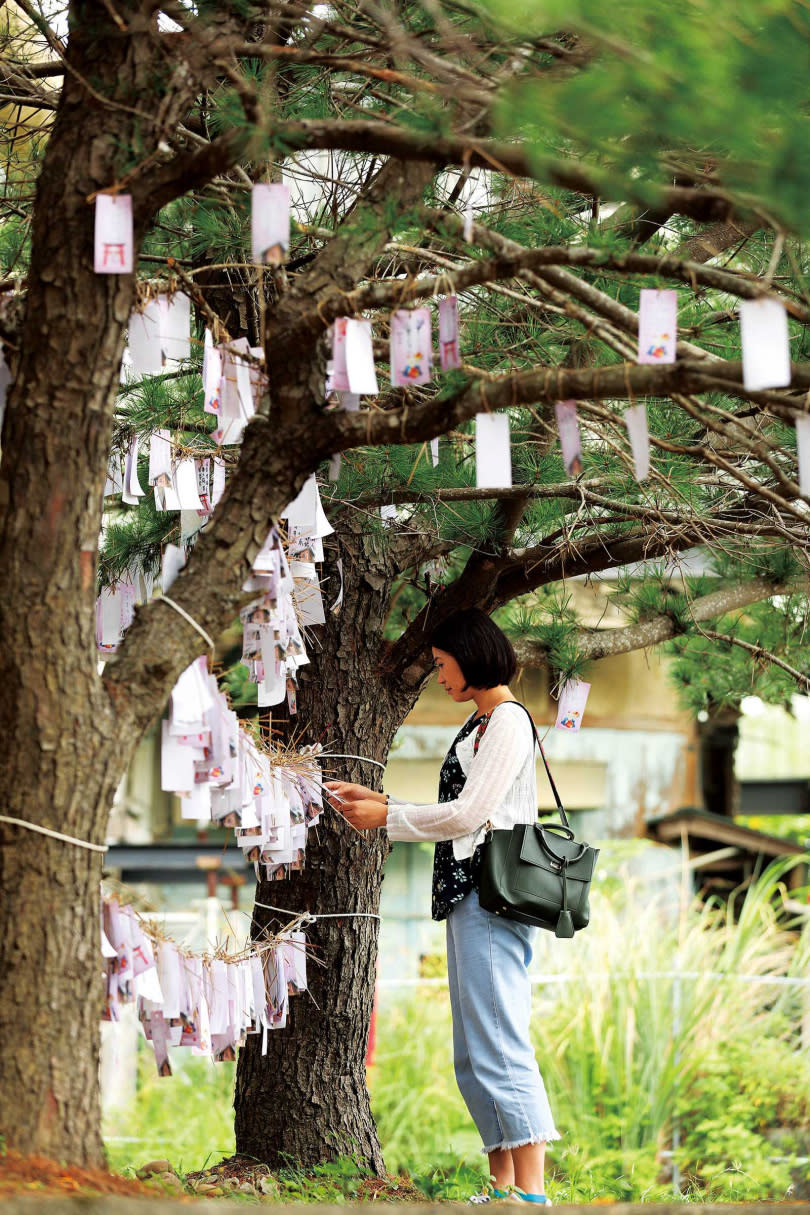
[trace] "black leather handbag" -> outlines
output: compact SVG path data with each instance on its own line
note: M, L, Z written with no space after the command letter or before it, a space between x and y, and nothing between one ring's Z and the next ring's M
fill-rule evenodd
M590 916L589 901L590 885L599 850L575 839L550 770L532 718L526 706L521 705L529 716L562 823L517 824L510 829L489 830L483 849L479 886L479 901L482 908L505 918L537 926L553 932L559 938L569 938L588 925Z

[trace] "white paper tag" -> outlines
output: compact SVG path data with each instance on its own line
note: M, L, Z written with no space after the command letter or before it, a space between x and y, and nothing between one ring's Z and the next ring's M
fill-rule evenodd
M796 416L795 421L799 483L800 491L803 497L810 498L810 415L803 414Z
M189 359L191 354L190 335L190 299L184 294L178 291L170 298L166 296L160 296L161 312L161 342L164 359L178 361Z
M432 372L432 331L430 310L425 307L411 310L398 310L391 315L390 359L391 381L392 386L406 386L412 384L425 384L430 381Z
M348 390L355 394L376 395L379 391L374 362L371 321L348 319L346 323L345 354Z
M350 388L347 369L346 341L348 318L340 317L334 321L332 329L332 360L331 389L337 392L348 392Z
M288 252L290 241L290 189L288 185L272 183L259 183L253 185L251 212L251 237L252 259L255 263L278 266L282 264Z
M430 440L430 448L432 461L434 468L439 465L440 460L439 437L436 437Z
M785 308L779 301L769 298L741 301L739 305L744 386L749 392L789 386L791 381L790 353L787 314Z
M586 704L591 685L586 682L578 680L569 680L563 686L560 693L557 716L555 724L556 728L572 731L578 731L581 727Z
M577 477L582 473L583 469L581 457L581 439L576 406L576 402L572 400L555 403L555 411L561 446L563 462L566 473L569 477Z
M137 377L159 374L163 368L163 357L161 339L161 309L159 300L152 300L144 308L142 312L133 312L129 318L128 329L128 341L133 373Z
M638 349L638 363L643 364L674 363L676 359L677 331L677 291L671 290L641 289L640 296Z
M459 329L458 300L454 294L441 299L438 306L439 316L439 347L440 365L443 370L455 369L461 366L461 362L459 346Z
M128 194L98 194L95 200L94 267L95 273L116 274L132 273L134 248L132 196Z
M509 420L506 413L484 413L476 414L475 425L476 474L476 488L510 488L512 484L511 449L510 442Z
M180 571L185 565L186 556L184 548L168 543L163 550L162 559L162 591L167 593Z
M630 441L636 480L640 482L648 476L650 467L650 455L649 438L646 405L640 404L626 408L624 416Z

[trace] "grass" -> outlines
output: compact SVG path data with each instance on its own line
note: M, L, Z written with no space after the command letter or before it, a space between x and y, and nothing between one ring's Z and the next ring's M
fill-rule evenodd
M714 906L677 906L650 897L649 886L610 882L594 899L592 926L572 944L541 935L536 962L544 975L565 976L537 984L533 1028L538 1057L564 1139L549 1152L549 1192L556 1201L671 1200L673 1161L683 1201L784 1200L794 1183L810 1180L790 1158L810 1154L810 1050L802 1049L801 1022L810 1020L810 987L787 981L810 977L810 929L786 922L779 912L783 868L776 866L757 882L733 919ZM426 1198L463 1198L483 1183L487 1166L452 1075L448 1000L444 988L427 987L405 1001L384 988L378 1015L378 1054L370 1078L374 1111L389 1170L405 1170ZM108 1124L110 1164L121 1171L152 1158L167 1158L182 1172L199 1169L232 1152L232 1068L189 1058L170 1082L158 1079L144 1050L136 1106ZM280 1179L279 1196L346 1202L360 1176L349 1162L337 1162L309 1179L294 1170Z

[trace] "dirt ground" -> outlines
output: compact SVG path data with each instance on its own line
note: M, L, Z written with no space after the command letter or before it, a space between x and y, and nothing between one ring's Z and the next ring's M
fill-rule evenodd
M0 1198L29 1194L70 1196L91 1195L114 1195L126 1197L148 1198L156 1196L154 1187L145 1185L140 1181L120 1177L102 1170L63 1165L43 1157L25 1156L7 1149L0 1157Z

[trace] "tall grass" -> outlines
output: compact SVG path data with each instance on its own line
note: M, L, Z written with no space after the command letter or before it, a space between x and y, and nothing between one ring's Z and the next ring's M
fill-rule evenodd
M776 1156L810 1155L810 986L773 979L810 980L810 928L786 918L781 895L786 866L773 866L751 887L736 916L717 906L654 898L645 883L613 882L593 899L592 925L573 941L559 942L545 933L537 942L533 1031L538 1057L563 1139L550 1153L550 1194L561 1200L671 1198L673 1157L686 1199L784 1198L798 1172ZM389 1170L408 1169L429 1196L464 1196L486 1175L486 1161L453 1079L449 1008L446 988L428 985L406 1000L386 988L381 989L376 1061L370 1075L373 1105ZM157 1155L191 1170L232 1150L232 1072L194 1059L172 1080L158 1080L145 1061L136 1108L118 1119L111 1133L141 1142L111 1141L113 1163L120 1168Z
M672 1158L691 1197L783 1197L791 1183L790 1162L770 1163L776 1151L767 1137L778 1125L810 1138L810 1040L802 1046L801 1026L810 1034L810 987L778 980L810 979L810 928L784 915L782 883L787 865L774 865L753 885L736 916L718 905L683 901L681 908L649 895L645 884L629 882L606 897L594 897L592 926L570 943L542 936L537 945L533 1031L537 1054L564 1140L554 1151L558 1198L669 1196ZM389 1165L403 1166L427 1156L444 1165L468 1145L463 1111L449 1081L449 1018L445 1001L433 989L384 1017L371 1092Z

